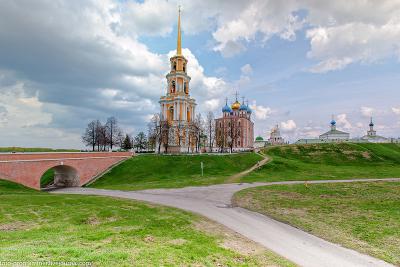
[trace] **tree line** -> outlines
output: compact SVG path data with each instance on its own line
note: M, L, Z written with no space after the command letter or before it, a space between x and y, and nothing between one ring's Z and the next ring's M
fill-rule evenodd
M239 123L237 119L232 118L216 132L215 118L213 112L208 112L204 120L201 114L197 114L196 118L187 127L183 124L178 124L175 128L177 134L173 134L172 127L168 121L162 120L160 114L154 114L148 124L148 130L147 135L141 131L135 137L126 133L119 127L117 119L113 117L108 118L104 124L99 120L94 120L88 123L82 138L83 143L94 151L106 151L116 149L128 150L133 149L139 152L150 151L160 152L163 146L165 153L168 153L168 149L172 144L180 146L186 136L189 143L187 153L198 152L202 149L213 152L213 148L217 148L221 153L228 149L232 152L234 146L241 135ZM194 147L194 150L189 150ZM189 135L186 135L188 131Z
M145 151L149 149L149 140L144 132L140 132L134 137L128 133L124 133L122 129L119 127L117 119L114 117L109 117L104 124L99 120L94 120L89 122L82 136L82 140L85 146L91 147L92 151L107 151L111 150L118 148L118 149L127 150L134 149L140 152Z
M186 136L189 145L186 144L189 153L193 152L197 153L203 148L211 151L214 146L215 134L215 127L214 116L212 112L209 112L204 120L201 114L197 114L196 118L185 126L185 122L179 121L177 125L171 126L170 122L161 119L161 115L157 113L153 115L148 125L148 135L149 147L156 152L160 153L162 147L164 148L164 152L168 154L168 149L172 144L180 146Z

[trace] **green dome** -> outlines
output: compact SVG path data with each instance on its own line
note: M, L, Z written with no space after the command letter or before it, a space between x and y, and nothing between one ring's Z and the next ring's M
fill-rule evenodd
M259 136L258 137L257 136L255 140L258 141L263 141L264 140L263 137Z

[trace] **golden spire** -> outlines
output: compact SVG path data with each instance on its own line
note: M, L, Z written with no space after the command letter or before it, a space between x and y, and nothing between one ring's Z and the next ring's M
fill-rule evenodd
M181 34L180 21L180 14L181 12L180 7L179 5L178 12L178 21L177 38L177 55L180 56L182 55L181 38Z

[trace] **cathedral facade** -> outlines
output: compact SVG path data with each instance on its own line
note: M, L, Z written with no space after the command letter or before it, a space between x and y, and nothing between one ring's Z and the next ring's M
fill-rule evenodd
M190 97L190 77L187 73L187 67L188 61L182 54L180 19L180 10L179 12L178 19L177 42L177 46L176 55L170 58L170 72L166 75L167 83L167 91L166 95L161 97L159 102L160 106L160 124L162 134L161 141L162 145L160 151L162 153L188 153L193 152L195 145L192 130L195 117L196 100Z
M216 144L219 151L226 152L231 152L252 150L254 147L254 124L251 120L252 111L248 105L243 102L239 102L236 96L236 101L230 106L228 105L227 100L225 105L222 109L222 117L215 120Z

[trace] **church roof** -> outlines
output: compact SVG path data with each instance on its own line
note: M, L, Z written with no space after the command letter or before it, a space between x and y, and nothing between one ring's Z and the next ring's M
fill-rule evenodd
M259 136L257 136L255 140L258 141L263 141L264 140L263 137Z
M332 135L334 134L339 135L337 134L342 135L348 135L350 134L342 131L341 131L334 129L336 130L331 130L325 133L321 134L321 136Z

